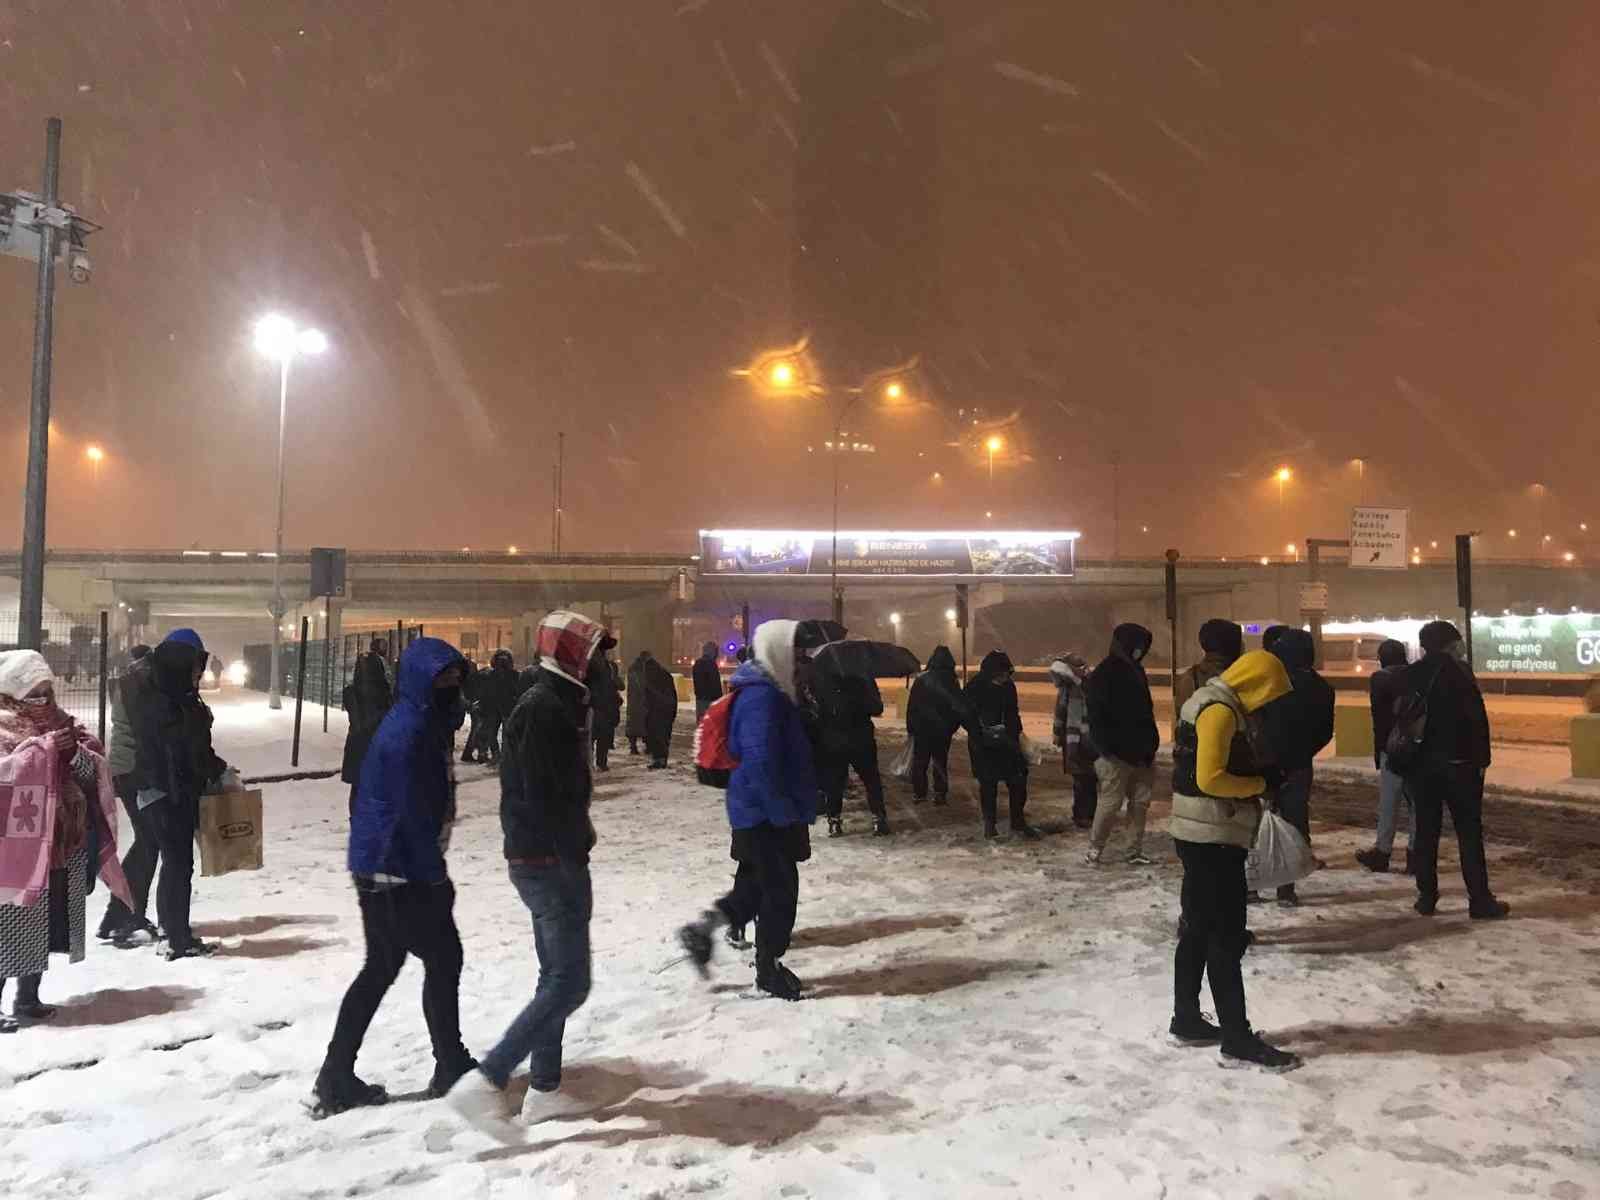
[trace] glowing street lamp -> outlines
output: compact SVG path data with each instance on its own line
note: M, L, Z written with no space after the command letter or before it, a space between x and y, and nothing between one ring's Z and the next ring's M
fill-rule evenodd
M105 456L101 447L92 444L85 449L85 456L92 465L93 477L97 486L100 466Z
M956 610L952 608L945 611L945 618L947 622L954 623L957 619L958 615Z
M905 390L903 385L900 381L896 380L888 383L884 389L884 398L890 401L898 401L904 398L905 394Z
M786 390L794 386L796 379L796 371L793 364L787 360L779 360L771 365L768 374L768 380L772 387L777 389Z
M1004 448L1004 440L997 435L992 435L986 440L985 445L988 455L989 480L992 487L994 475L994 455Z
M268 314L256 323L253 333L254 346L260 354L279 363L280 400L277 478L277 514L273 568L273 594L271 610L275 620L271 654L271 677L269 687L269 708L281 709L281 654L282 622L287 610L281 589L281 571L286 500L285 465L288 383L291 363L297 355L317 356L328 349L328 339L319 329L298 327L288 318L278 314Z

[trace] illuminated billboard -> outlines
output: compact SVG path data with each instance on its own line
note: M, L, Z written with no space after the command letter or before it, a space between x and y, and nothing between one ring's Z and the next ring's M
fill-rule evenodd
M839 575L865 577L907 576L1066 577L1074 573L1076 531L992 531L842 530L837 533ZM829 531L783 530L710 530L701 532L701 572L705 575L830 575L833 571L833 533Z

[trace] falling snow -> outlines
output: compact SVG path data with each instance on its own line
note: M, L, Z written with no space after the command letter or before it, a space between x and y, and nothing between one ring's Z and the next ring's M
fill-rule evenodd
M1004 77L1033 86L1052 93L1076 98L1080 93L1076 85L1056 77L1040 73L1013 63L1004 61L994 63L994 70Z
M669 229L680 238L688 238L687 228L659 192L641 168L631 162L625 165L626 174L640 192L655 209Z

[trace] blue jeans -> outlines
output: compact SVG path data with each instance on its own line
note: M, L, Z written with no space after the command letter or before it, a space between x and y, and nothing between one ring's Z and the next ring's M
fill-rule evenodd
M1392 852L1397 826L1398 807L1401 801L1405 801L1409 817L1408 846L1416 843L1416 811L1405 788L1405 781L1387 768L1387 755L1383 754L1379 778L1379 806L1375 846L1380 853L1387 855Z
M531 1088L551 1092L560 1084L565 1021L587 1000L591 981L590 921L592 914L592 887L587 865L563 862L553 866L510 865L509 877L531 914L535 949L540 967L536 992L530 1002L512 1022L499 1043L481 1060L481 1071L497 1085L504 1088L519 1061L529 1058Z

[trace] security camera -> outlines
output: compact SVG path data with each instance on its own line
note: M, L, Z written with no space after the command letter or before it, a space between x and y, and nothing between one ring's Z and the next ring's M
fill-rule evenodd
M90 258L85 252L75 251L69 257L69 272L72 282L80 284L87 283L91 277L93 268Z

